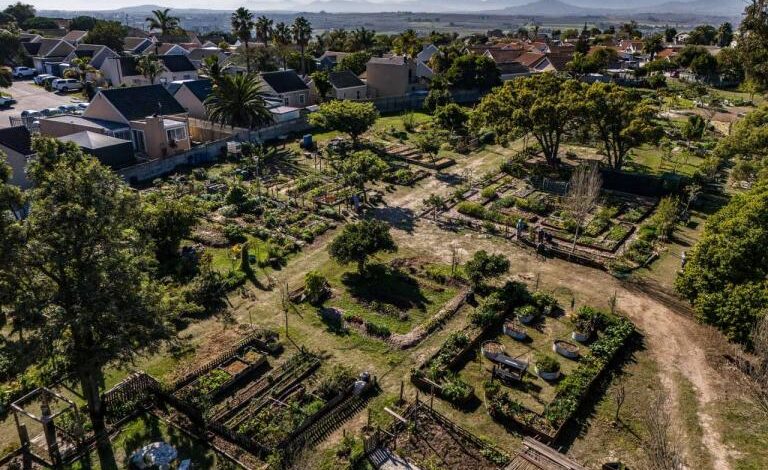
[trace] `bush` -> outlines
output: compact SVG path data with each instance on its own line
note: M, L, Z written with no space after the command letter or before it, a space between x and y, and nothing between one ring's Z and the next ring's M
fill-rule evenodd
M442 389L442 396L451 403L458 404L466 403L474 393L473 387L459 377L458 375L452 374L447 380Z
M495 199L497 197L496 188L495 186L491 186L484 188L481 192L481 197L487 200Z
M231 243L244 243L247 239L246 234L244 228L236 224L231 224L224 225L223 233L227 240Z
M533 305L529 304L521 307L515 310L515 315L519 318L528 317L526 316L531 316L535 319L539 317L540 313L539 309Z
M516 205L519 209L541 215L546 215L549 209L548 205L545 200L530 196L526 198L516 198Z
M559 362L554 358L548 355L538 354L535 359L535 365L538 371L546 373L551 373L560 371L561 366Z
M323 376L315 390L315 394L319 395L322 399L327 401L332 399L352 385L356 379L356 375L349 367L339 364L335 364L328 373Z
M305 295L308 302L313 305L320 304L325 299L329 292L329 284L326 278L315 271L309 271L305 277Z
M457 205L456 210L460 213L472 217L480 219L486 219L486 210L481 204L473 202L467 201L463 201Z

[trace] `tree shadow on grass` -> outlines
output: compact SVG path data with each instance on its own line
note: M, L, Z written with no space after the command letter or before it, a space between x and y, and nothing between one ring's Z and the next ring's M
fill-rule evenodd
M424 296L416 279L403 272L381 264L368 265L365 275L354 272L345 273L342 277L342 282L347 288L350 295L357 300L366 303L377 302L391 304L404 311L412 309L425 310L430 301Z
M172 445L178 452L177 463L189 458L196 468L216 468L217 458L203 443L189 436L174 426L168 425L166 429L162 429L158 419L149 415L143 415L137 419L141 422L141 427L125 436L122 446L124 453L124 459L120 468L132 468L129 464L130 457L137 450L151 443L161 441Z
M409 233L413 233L415 216L413 210L407 208L392 206L385 206L383 207L375 207L371 209L371 212L376 219L383 220L388 222L398 229L403 230Z

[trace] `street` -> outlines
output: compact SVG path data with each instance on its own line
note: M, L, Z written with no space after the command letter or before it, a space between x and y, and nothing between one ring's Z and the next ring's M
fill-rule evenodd
M4 91L18 101L9 108L0 109L0 127L10 127L9 116L19 116L23 110L40 110L52 107L57 107L63 104L68 104L79 101L76 97L81 96L78 94L60 95L52 92L48 92L43 88L34 84L35 83L31 80L14 81L12 87Z

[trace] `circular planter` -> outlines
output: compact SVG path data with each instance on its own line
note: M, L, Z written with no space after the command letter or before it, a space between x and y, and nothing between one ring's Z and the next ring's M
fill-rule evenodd
M553 351L559 354L564 357L571 359L579 358L579 347L576 345L566 341L558 340L553 343Z
M525 330L520 326L512 322L506 322L503 327L503 332L507 335L511 337L516 340L521 341L525 340L527 338L527 334Z
M557 380L560 376L560 371L551 372L547 372L541 371L536 366L535 369L538 376L544 380L548 381L552 381Z
M583 343L588 341L592 334L579 332L574 330L571 335L572 339L578 342Z
M483 343L481 348L483 356L491 360L492 360L498 355L504 353L504 348L502 344L498 342L494 341L487 341Z
M526 315L518 316L518 319L522 324L527 325L531 323L535 318L535 316L531 314L532 315Z

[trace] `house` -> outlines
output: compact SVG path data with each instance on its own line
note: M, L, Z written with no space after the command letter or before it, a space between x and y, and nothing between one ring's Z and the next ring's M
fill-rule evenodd
M30 132L24 125L12 127L0 128L0 149L7 155L7 163L11 166L12 172L10 183L25 189L29 188L31 184L26 176L26 172L28 161L34 154L31 148L31 136Z
M65 58L65 62L70 63L77 58L89 58L89 64L95 68L100 69L106 60L119 58L121 56L104 45L80 44Z
M123 51L127 54L137 55L141 54L153 45L153 41L148 38L140 37L125 37L123 43Z
M482 54L492 59L498 65L509 63L517 62L517 59L526 52L526 51L521 48L504 48L500 49L488 49Z
M557 72L566 70L566 64L572 60L572 55L570 54L541 53L533 52L526 52L518 57L517 61L521 64L526 67L532 72L536 73L545 72Z
M534 73L529 68L525 66L521 63L516 61L511 61L509 62L505 62L497 65L499 69L500 73L500 79L503 81L507 81L515 78L528 76Z
M425 89L424 83L419 78L417 72L417 65L415 61L404 56L395 55L383 57L373 57L367 62L365 74L370 96L374 98L383 97L404 96L412 92Z
M76 46L83 42L88 34L88 31L73 30L70 31L61 38L62 40L66 41L74 46Z
M223 52L217 47L209 47L205 48L197 48L190 51L187 57L193 64L197 69L201 68L205 59L211 56L217 56L220 64L224 64L227 59L227 55Z
M55 73L58 69L58 65L75 50L75 46L68 42L61 39L43 38L34 42L22 42L21 45L27 54L32 57L33 67L40 73Z
M352 72L348 70L332 72L328 74L332 89L331 94L333 98L341 100L362 100L367 99L367 84L361 80Z
M188 113L190 117L201 119L207 119L207 115L204 104L205 99L211 94L214 85L210 79L198 79L189 81L175 82L170 84L168 90Z
M676 34L674 39L674 43L682 45L687 43L687 42L690 37L690 33L688 32L681 32L677 34Z
M158 41L154 41L151 46L145 49L141 54L146 55L153 54L158 56L171 55L186 55L190 52L180 45L173 43L165 43Z
M115 169L126 167L137 162L134 156L133 145L131 141L114 137L100 133L88 131L87 130L60 137L57 139L63 142L73 142L86 153L95 157L103 164Z
M56 137L61 137L83 131L90 131L131 141L135 153L150 159L163 158L189 150L191 146L187 112L162 85L133 86L99 90L82 116L62 115L40 120L40 133Z
M618 51L630 54L639 54L643 52L644 44L643 40L632 40L627 39L620 41L617 47Z
M440 52L438 47L433 44L429 44L424 46L420 52L416 56L416 60L423 63L428 64L432 57L436 54Z
M23 43L24 42L37 42L43 38L42 36L36 33L32 33L23 32L19 33L19 42Z
M289 70L261 73L260 76L261 80L264 85L264 94L279 97L285 106L302 108L310 104L310 91L307 85L294 70Z
M318 70L333 70L336 66L339 60L344 57L350 54L345 52L329 51L325 51L316 61Z
M106 60L102 65L100 69L106 81L115 87L122 86L132 86L147 85L151 84L149 79L142 75L137 68L138 58L133 56L122 56L112 60ZM155 78L155 82L163 84L181 80L194 80L198 78L198 73L196 68L186 56L174 55L170 56L159 56L158 59L163 67L161 73Z

